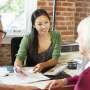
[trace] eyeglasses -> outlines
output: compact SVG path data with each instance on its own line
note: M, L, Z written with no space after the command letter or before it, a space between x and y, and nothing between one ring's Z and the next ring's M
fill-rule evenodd
M0 31L1 35L2 33L2 38L1 36L2 39L5 38L6 34L6 32L5 32L1 30Z

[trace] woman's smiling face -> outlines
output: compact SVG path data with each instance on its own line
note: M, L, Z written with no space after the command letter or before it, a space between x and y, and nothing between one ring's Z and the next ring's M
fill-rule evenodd
M34 29L35 27L39 35L40 34L44 34L48 32L50 28L50 21L47 16L43 15L42 15L38 17L35 21Z

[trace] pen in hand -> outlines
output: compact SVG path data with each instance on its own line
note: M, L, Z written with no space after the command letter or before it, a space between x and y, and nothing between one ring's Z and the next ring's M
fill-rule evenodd
M17 73L21 74L25 76L27 76L27 75L23 69L21 67L17 66L15 67L14 68L14 72Z

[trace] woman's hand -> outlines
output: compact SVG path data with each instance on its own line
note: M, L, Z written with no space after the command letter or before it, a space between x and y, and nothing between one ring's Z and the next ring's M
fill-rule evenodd
M16 59L14 63L14 72L18 73L22 75L26 76L25 70L22 68L22 64L23 65L21 61L22 60Z
M50 90L52 89L50 88L60 87L64 86L66 82L64 82L64 79L59 79L57 80L51 80L50 83L45 87L48 88Z
M27 75L23 68L20 66L15 65L14 68L14 72L15 72L24 76L28 76Z
M17 73L19 73L23 71L21 66L15 65L14 66L14 71Z
M41 72L45 67L44 68L44 63L40 63L36 65L33 70L34 73L39 72Z

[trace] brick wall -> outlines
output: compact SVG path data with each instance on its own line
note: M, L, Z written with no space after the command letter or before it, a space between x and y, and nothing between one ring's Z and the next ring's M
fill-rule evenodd
M11 63L11 56L10 49L11 51L10 46L10 44L4 45L4 43L1 47L0 45L0 66L3 65L10 65Z
M60 32L61 32L61 34L63 42L71 42L75 41L76 33L76 28L79 21L85 17L89 15L90 15L90 0L56 0L56 30ZM52 11L53 5L53 0L38 0L38 8L42 8L46 10L47 10L47 11L49 14L52 19L52 13L53 9Z
M76 37L76 28L78 24L78 22L84 18L85 17L89 15L90 15L90 0L76 0L76 7L75 20L75 33L74 33Z
M79 21L85 17L89 15L90 15L90 0L56 0L56 30L59 32L61 32L61 34L63 42L65 41L66 42L71 42L75 40L76 34L76 28ZM2 45L2 47L0 47L0 65L1 65L5 64L3 65L10 64L11 62L10 46L9 44L7 45ZM44 8L49 14L52 19L52 7L53 3L52 1L54 0L38 0L37 5L38 3L38 8Z

